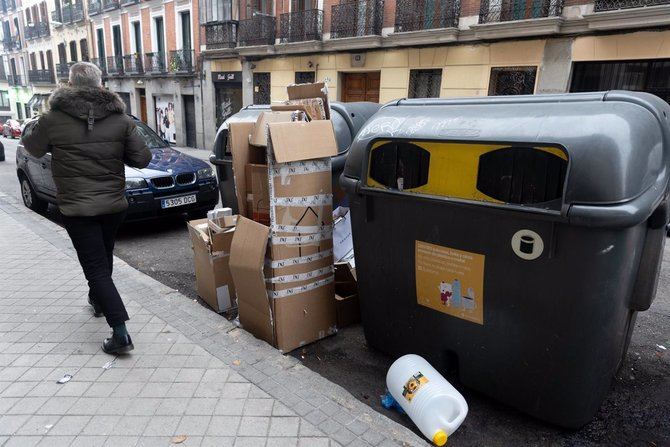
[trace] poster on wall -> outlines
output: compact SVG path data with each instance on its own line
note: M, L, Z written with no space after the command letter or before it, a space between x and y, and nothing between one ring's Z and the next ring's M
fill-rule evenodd
M176 143L176 130L174 104L173 96L165 95L163 96L156 96L155 99L156 131L160 137L172 143Z

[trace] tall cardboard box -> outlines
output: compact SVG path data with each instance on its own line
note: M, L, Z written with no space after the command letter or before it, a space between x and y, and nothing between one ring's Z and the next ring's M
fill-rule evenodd
M212 231L207 218L188 222L187 226L190 234L194 253L194 262L196 277L196 289L199 296L213 309L217 312L223 312L228 311L236 307L235 290L229 266L230 250L234 232L234 228L221 228L221 231Z
M332 210L332 197L330 156L338 153L331 121L324 120L308 122L273 122L268 125L269 135L266 154L270 205L270 225L266 226L248 219L239 218L232 243L230 268L237 291L240 321L244 328L282 351L287 352L332 334L337 330L333 277ZM234 167L236 158L247 161L253 151L249 145L239 144L232 147ZM246 172L244 184L235 176L238 197L246 197ZM246 132L249 128L230 123L231 137L237 132ZM244 138L240 137L234 140L242 143Z
M250 163L245 166L247 207L247 217L253 220L261 223L265 225L270 225L270 201L269 194L268 171L267 164L256 164Z

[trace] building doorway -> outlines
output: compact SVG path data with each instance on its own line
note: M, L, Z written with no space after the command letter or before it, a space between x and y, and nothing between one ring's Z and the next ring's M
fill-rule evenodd
M243 103L242 96L242 72L212 72L212 78L214 82L215 94L215 109L216 129L229 117L233 114L238 112L242 107Z
M146 124L147 122L147 109L146 94L145 89L137 89L137 93L139 97L140 108L139 113L140 111L140 117L139 115L140 120Z
M253 104L270 104L271 100L271 73L253 73Z
M344 73L343 86L343 91L341 97L343 102L358 102L360 101L379 102L380 76L380 72L375 72L349 73Z
M184 108L185 121L186 143L187 147L196 147L196 127L195 106L194 95L182 95Z

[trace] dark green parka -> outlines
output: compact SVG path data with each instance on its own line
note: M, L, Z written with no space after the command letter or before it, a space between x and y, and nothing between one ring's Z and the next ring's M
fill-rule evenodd
M124 164L137 168L145 168L153 157L132 119L124 113L125 105L118 95L102 88L80 87L62 87L53 92L49 100L50 111L38 119L26 125L22 137L22 142L26 150L35 157L42 157L48 152L52 152L52 172L57 191L57 202L61 213L67 216L93 216L117 213L126 209Z

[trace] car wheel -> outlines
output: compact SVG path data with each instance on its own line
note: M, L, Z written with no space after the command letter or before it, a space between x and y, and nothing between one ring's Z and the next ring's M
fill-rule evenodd
M24 205L28 208L34 211L38 212L42 212L46 210L48 206L48 202L45 201L38 197L29 179L24 175L20 175L19 180L20 180L21 194L23 201Z

